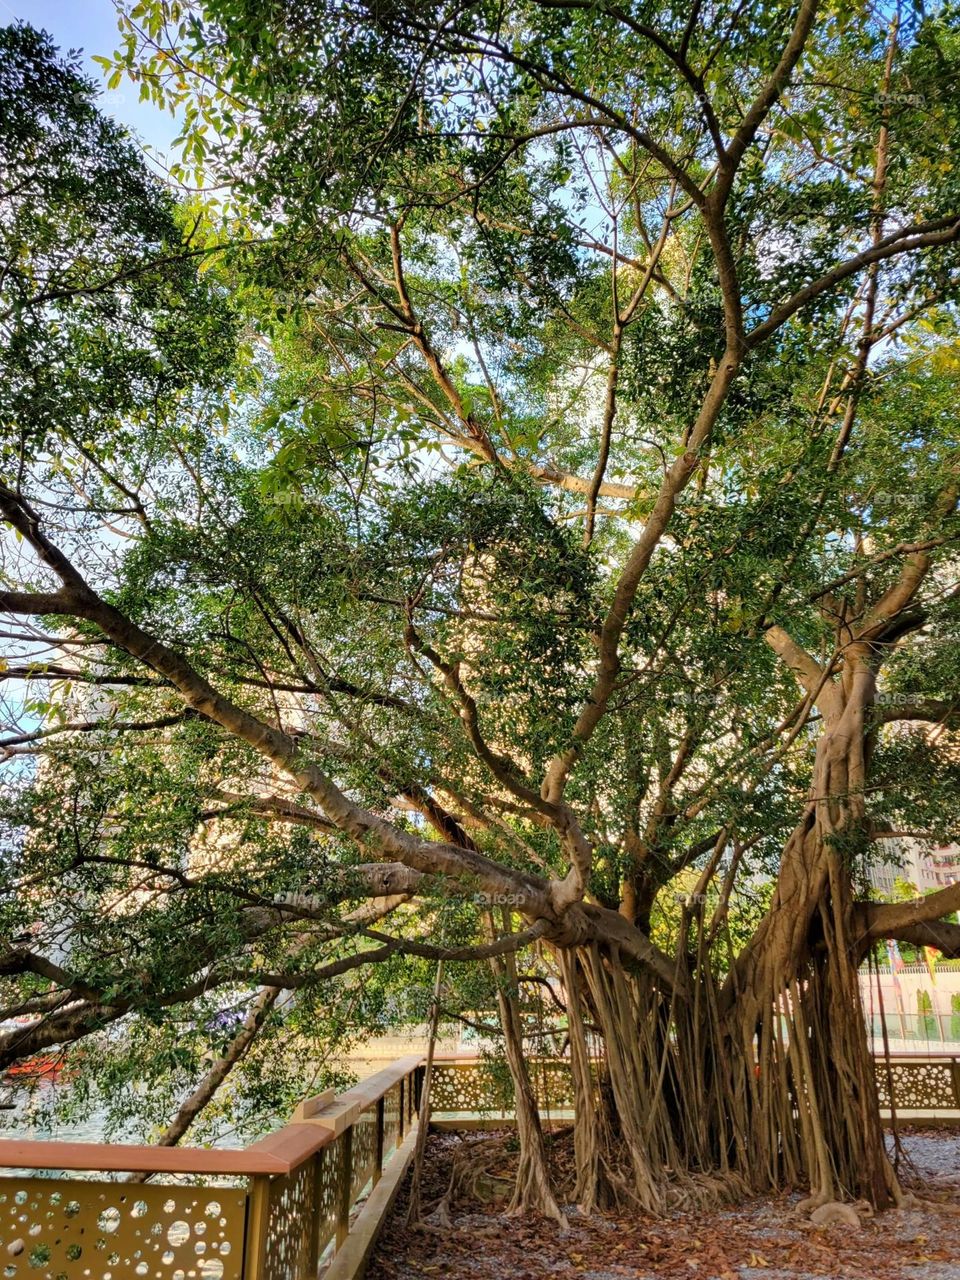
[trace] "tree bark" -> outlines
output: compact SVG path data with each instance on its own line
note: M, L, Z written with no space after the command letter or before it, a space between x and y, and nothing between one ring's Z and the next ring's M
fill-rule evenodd
M511 954L503 957L493 957L490 962L497 988L497 999L507 1061L514 1089L516 1122L520 1149L520 1157L514 1192L508 1211L512 1213L536 1212L553 1219L566 1229L567 1221L556 1200L550 1182L546 1151L538 1105L524 1057L522 1027L518 1003L518 988L515 959ZM491 934L495 931L492 916L487 919Z
M900 1192L886 1154L859 989L859 943L850 865L866 841L865 792L868 758L867 713L873 702L874 678L867 653L851 648L845 659L844 676L821 701L826 725L818 744L806 812L785 846L773 902L750 944L738 957L723 994L727 1035L744 1071L749 1147L758 1153L753 1183L775 1185L809 1178L813 1204L847 1196L881 1206L898 1199Z

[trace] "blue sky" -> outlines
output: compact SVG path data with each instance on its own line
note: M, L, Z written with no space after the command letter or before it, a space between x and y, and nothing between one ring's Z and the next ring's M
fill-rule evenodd
M49 32L63 51L70 49L82 49L85 70L97 82L103 85L104 77L101 68L91 61L92 55L110 55L118 46L115 4L110 0L0 0L0 25L20 19ZM178 131L175 119L149 103L139 103L136 87L123 82L116 90L104 94L100 107L137 133L144 142L162 152L166 150Z

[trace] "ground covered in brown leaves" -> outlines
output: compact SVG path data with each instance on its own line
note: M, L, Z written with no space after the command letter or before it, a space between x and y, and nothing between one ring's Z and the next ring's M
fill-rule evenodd
M386 1224L367 1273L368 1280L431 1280L435 1277L470 1280L694 1280L809 1280L826 1277L859 1280L960 1280L960 1133L942 1130L905 1132L902 1140L912 1167L901 1167L901 1181L925 1201L913 1209L889 1212L865 1221L860 1231L838 1226L820 1231L794 1211L801 1195L757 1198L736 1207L660 1218L600 1214L585 1218L566 1205L571 1229L562 1234L553 1222L506 1216L499 1195L508 1186L514 1159L512 1135L498 1134L499 1150L494 1157L490 1134L432 1134L428 1143L423 1190L424 1212L444 1197L454 1156L460 1152L486 1170L476 1194L451 1205L452 1226L406 1229L406 1187L401 1189L394 1212ZM572 1156L569 1138L560 1137L553 1146L559 1173Z

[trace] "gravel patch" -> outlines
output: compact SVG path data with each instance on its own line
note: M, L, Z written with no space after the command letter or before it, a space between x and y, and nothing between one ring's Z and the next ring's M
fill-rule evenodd
M912 1181L911 1173L922 1182L932 1182L939 1186L960 1185L960 1131L943 1129L943 1130L923 1132L910 1130L902 1135L901 1142L911 1169L907 1171L905 1180ZM888 1144L892 1151L892 1141Z

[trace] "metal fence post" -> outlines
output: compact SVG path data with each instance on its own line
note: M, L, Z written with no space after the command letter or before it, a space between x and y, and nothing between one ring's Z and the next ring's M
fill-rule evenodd
M324 1156L324 1150L322 1149L312 1157L313 1167L312 1192L310 1209L311 1215L311 1227L309 1257L309 1276L315 1277L318 1270L321 1251L320 1247L322 1178L322 1164Z
M382 1174L385 1142L385 1099L382 1095L378 1100L376 1106L376 1147L374 1168L372 1178L373 1186L378 1183Z
M265 1273L266 1250L269 1221L270 1177L265 1175L259 1175L252 1178L248 1187L243 1259L243 1280L263 1280Z
M353 1158L353 1126L351 1125L342 1132L340 1140L342 1144L341 1183L339 1188L336 1235L336 1249L340 1248L346 1239L349 1231L351 1204L351 1193Z

